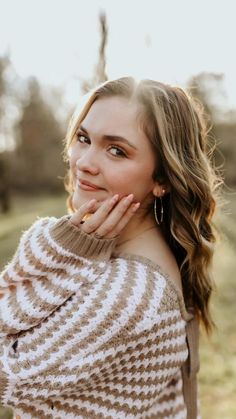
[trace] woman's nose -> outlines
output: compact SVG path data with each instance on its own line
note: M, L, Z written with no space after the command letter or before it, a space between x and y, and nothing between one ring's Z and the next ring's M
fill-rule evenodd
M94 149L93 151L91 146L89 149L89 150L84 151L82 155L80 155L76 161L76 166L79 171L86 171L91 173L92 174L98 174L99 172L99 162L98 155L95 151Z

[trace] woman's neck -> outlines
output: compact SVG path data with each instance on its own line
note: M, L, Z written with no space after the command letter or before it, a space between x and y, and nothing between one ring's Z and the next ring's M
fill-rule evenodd
M152 230L158 230L157 225L154 219L155 218L149 217L142 218L138 217L133 217L121 233L117 241L116 248L116 250L122 250L128 245L139 240L145 235Z

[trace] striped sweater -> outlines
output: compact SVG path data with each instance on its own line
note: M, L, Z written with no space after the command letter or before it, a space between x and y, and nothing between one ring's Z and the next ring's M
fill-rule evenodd
M191 406L187 415L187 405L192 403L188 395L188 386L191 382L191 365L189 354L189 343L186 337L186 328L192 318L185 309L182 294L173 282L150 260L145 257L115 253L116 239L99 239L84 232L70 222L70 214L57 219L53 217L39 218L22 236L14 257L1 274L0 289L0 404L13 407L15 414L24 419L38 418L42 419L83 418L99 419L146 418L165 419L196 418ZM187 380L183 384L184 373Z

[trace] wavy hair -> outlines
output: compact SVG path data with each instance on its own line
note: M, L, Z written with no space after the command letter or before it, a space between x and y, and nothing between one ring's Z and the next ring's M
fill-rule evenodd
M148 79L137 81L131 77L123 77L116 80L110 80L100 85L85 96L85 101L74 113L70 121L65 141L64 158L67 163L69 148L78 127L87 114L94 101L104 97L121 96L140 104L139 121L144 132L153 146L156 157L156 167L152 178L161 183L166 182L169 186L170 192L163 197L164 216L162 227L166 239L176 258L181 273L184 297L187 308L193 308L209 333L214 325L209 306L210 297L214 288L214 283L211 272L214 249L217 235L212 219L216 207L219 187L223 182L220 176L213 167L211 160L211 149L208 143L208 129L202 106L180 87L172 86ZM72 177L69 169L64 180L64 184L69 196L67 200L68 212L74 213L72 201L73 188Z

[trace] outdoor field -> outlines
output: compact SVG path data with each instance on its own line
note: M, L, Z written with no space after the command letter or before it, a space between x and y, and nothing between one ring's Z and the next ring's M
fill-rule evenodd
M236 404L235 400L236 388L236 329L235 325L236 311L236 282L235 278L236 266L235 248L236 242L236 201L235 196L230 201L227 207L228 214L222 215L220 221L223 233L222 241L217 250L214 267L217 290L212 301L212 305L217 329L209 341L203 333L201 337L201 368L199 376L199 385L202 419L236 419ZM66 214L66 195L57 197L53 196L23 197L16 197L12 204L12 211L7 215L0 215L0 269L9 261L15 250L22 232L28 228L39 216L54 216L59 217ZM6 419L12 417L0 409L0 419Z

